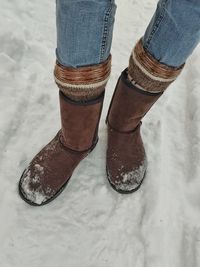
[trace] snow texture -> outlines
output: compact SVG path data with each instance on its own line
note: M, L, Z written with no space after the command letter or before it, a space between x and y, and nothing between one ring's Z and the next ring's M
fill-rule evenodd
M131 191L137 188L142 182L145 177L145 172L147 168L147 161L146 156L144 160L141 164L141 165L128 172L123 172L124 166L122 166L117 170L121 171L119 175L117 176L115 181L113 183L111 175L109 171L109 168L107 168L107 172L108 178L111 184L118 190L127 191L125 192Z
M53 71L55 60L56 34L55 25L55 1L43 0L30 1L26 0L0 0L0 110L0 173L1 177L0 198L1 223L0 232L0 267L67 267L134 267L200 267L200 66L200 47L195 49L181 75L157 102L143 120L142 133L148 159L148 168L147 175L139 191L130 195L121 195L114 191L106 179L105 164L106 134L105 116L118 77L123 69L127 66L129 55L135 42L141 37L156 7L156 0L117 0L117 8L112 51L113 57L111 77L107 85L106 97L100 127L100 139L96 148L78 167L64 192L50 204L39 208L30 206L21 200L17 191L17 183L24 169L36 153L53 138L60 126L58 91L53 79Z
M34 167L38 169L38 170L37 175L36 173L33 179L31 176L31 171L27 169L25 171L21 183L20 181L21 188L21 192L25 198L34 203L39 205L48 200L49 196L53 195L54 192L53 191L50 187L47 187L46 191L44 192L41 186L40 181L40 177L38 174L43 173L44 171L43 167L36 163ZM33 184L38 184L39 182L40 186L35 190L31 190L30 187L31 182L33 186Z

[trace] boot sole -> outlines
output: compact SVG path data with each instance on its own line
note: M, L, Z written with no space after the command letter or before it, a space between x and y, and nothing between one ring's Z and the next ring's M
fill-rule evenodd
M121 194L130 194L135 192L139 189L140 189L141 186L146 176L146 170L145 170L143 178L140 183L137 187L131 190L127 191L119 189L114 186L114 183L113 185L108 177L109 176L108 173L108 169L106 165L106 167L107 179L112 188L117 192Z

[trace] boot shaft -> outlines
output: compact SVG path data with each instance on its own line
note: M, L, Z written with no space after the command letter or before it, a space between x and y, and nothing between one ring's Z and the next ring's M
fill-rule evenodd
M60 91L59 92L60 107L60 111L62 130L62 136L61 141L64 146L72 150L83 152L88 150L94 145L95 145L98 140L98 131L99 123L103 105L105 90L101 95L95 99L82 102L73 101L66 96Z
M127 68L122 71L122 72L118 80L111 102L107 116L106 122L110 125L110 127L120 132L129 132L134 130L140 122L141 120L153 105L159 98L163 93L163 92L156 93L152 93L147 91L143 91L143 90L135 86L128 80L127 75Z

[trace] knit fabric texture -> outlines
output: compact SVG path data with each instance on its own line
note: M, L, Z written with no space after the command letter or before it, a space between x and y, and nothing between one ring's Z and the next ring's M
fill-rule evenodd
M131 54L129 58L128 75L129 80L134 84L146 91L152 92L156 92L165 91L168 86L176 79L181 72L185 64L185 63L179 67L174 67L168 66L160 62L151 55L143 46L142 41L142 37L137 43L133 49Z
M66 96L75 101L86 101L95 98L101 94L105 89L105 87L109 79L111 70L111 65L112 55L110 54L106 61L97 64L78 67L70 67L61 65L57 60L56 62L54 72L55 81L59 88Z

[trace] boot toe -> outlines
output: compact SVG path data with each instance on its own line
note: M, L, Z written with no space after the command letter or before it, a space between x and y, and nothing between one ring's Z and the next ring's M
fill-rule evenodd
M134 192L139 189L144 179L147 167L147 163L145 159L144 162L138 167L128 171L123 169L119 172L116 173L116 170L120 170L120 168L115 168L113 174L111 170L107 166L107 176L108 180L111 185L117 192L126 194Z
M53 196L55 194L54 190L53 190L48 186L45 188L44 189L40 183L40 177L36 174L32 174L30 169L25 169L25 170L22 175L19 184L19 191L22 198L29 204L38 206L43 205L49 201Z
M43 148L40 151L33 159L28 166L24 171L20 179L19 186L19 193L23 200L29 204L35 206L40 206L48 203L55 199L64 189L67 185L72 175L74 169L79 163L89 152L81 152L77 153L67 149L60 141L61 134L60 130L57 135Z

